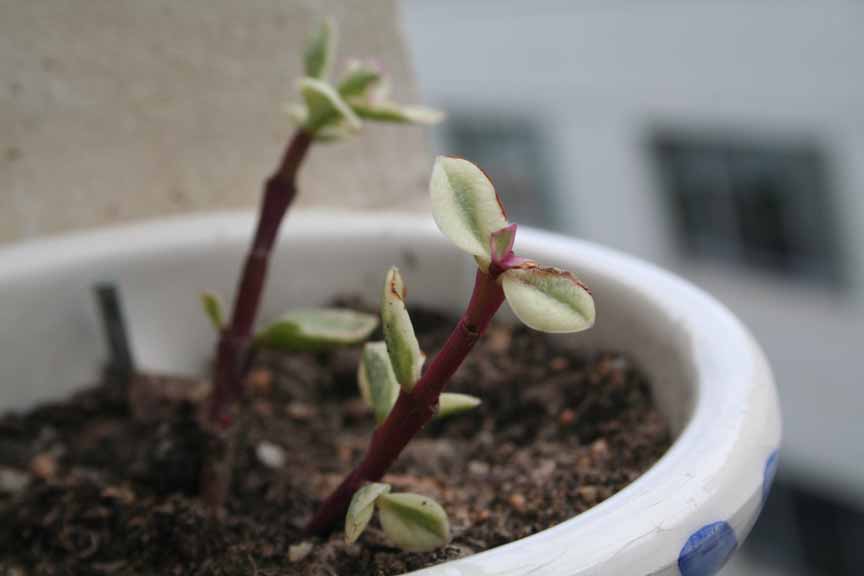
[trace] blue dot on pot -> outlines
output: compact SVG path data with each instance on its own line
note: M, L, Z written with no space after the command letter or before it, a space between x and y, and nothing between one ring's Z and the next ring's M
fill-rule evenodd
M773 481L776 475L778 464L778 450L775 449L769 456L766 462L763 474L762 497L763 504L770 492Z
M707 525L699 529L690 536L680 552L678 560L678 566L682 576L711 576L715 574L725 565L736 549L738 544L734 531L726 521L719 521Z

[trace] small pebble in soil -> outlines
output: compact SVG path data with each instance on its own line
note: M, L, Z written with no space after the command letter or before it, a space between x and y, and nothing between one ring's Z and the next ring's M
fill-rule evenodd
M306 541L289 547L289 561L293 563L302 561L313 551L313 543Z
M271 371L266 369L255 369L249 373L246 379L246 388L251 395L264 396L269 395L272 389L273 379L273 375Z
M58 465L55 457L49 453L40 453L33 457L30 463L30 470L33 476L42 480L50 480L56 477Z
M30 476L24 472L11 468L0 467L0 492L8 494L15 494L25 489L30 484Z
M283 449L277 445L269 442L260 442L256 448L256 453L260 462L269 468L275 469L284 467L286 459L285 454Z

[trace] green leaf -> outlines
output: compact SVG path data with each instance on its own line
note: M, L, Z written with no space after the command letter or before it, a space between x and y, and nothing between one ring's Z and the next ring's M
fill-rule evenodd
M336 124L326 125L314 132L314 138L317 142L328 143L336 142L345 139L354 134L354 130L342 123Z
M305 75L314 78L321 79L325 77L329 69L335 47L335 32L331 23L329 20L325 20L317 32L311 36L307 43L304 54L304 65Z
M370 342L365 344L358 371L358 384L363 398L373 410L377 423L381 424L389 414L398 397L400 387L392 367L385 342Z
M256 334L255 344L260 347L281 349L291 351L313 351L356 344L365 341L378 325L376 316L351 310L316 308L291 310Z
M390 491L390 486L382 483L368 483L355 492L353 496L347 512L345 524L345 539L347 544L351 544L357 540L365 529L371 519L374 512L374 504L377 499Z
M338 87L339 94L347 101L364 98L368 93L370 89L380 82L382 77L380 71L374 66L370 64L355 61L350 63L347 73Z
M340 123L344 123L349 129L356 131L361 127L361 122L352 109L332 87L325 82L309 77L300 79L299 88L306 104L307 114L305 125L308 131L314 133L326 126Z
M430 181L430 193L433 211L433 216L438 227L456 246L488 264L492 233L508 226L503 206L490 180L477 166L463 159L448 157L437 157Z
M392 267L387 273L382 300L381 311L384 335L388 353L397 380L404 391L410 392L420 377L424 358L419 346L405 303L405 288L401 275L396 267Z
M360 118L380 122L408 124L434 124L443 120L444 114L437 110L420 106L403 106L390 102L368 103L351 102L351 107Z
M515 315L528 326L539 331L554 333L578 332L590 328L595 322L595 308L594 301L588 289L573 274L554 268L544 268L528 262L522 267L508 270L501 276L503 289L507 300Z
M478 398L470 395L457 393L442 393L439 397L437 418L444 418L472 410L478 406L483 402Z
M449 523L446 513L440 505L430 498L415 494L407 493L403 494L382 494L377 500L381 523L385 533L394 544L404 551L419 552L430 551L446 545L450 540Z
M221 331L225 325L222 304L218 296L211 292L203 292L200 296L203 309L210 320L213 326L217 331Z

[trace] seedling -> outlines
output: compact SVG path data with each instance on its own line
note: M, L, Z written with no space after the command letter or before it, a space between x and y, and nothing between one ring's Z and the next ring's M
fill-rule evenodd
M466 310L446 342L424 371L425 356L420 349L406 305L406 293L403 279L395 267L386 274L381 305L381 316L385 342L366 344L360 365L358 377L361 394L372 407L378 424L364 458L322 505L307 527L309 533L327 534L346 516L346 537L353 542L370 519L372 503L381 501L382 525L396 544L405 549L424 549L434 541L426 535L397 539L395 525L403 536L432 525L439 507L420 497L400 498L398 507L379 481L409 442L431 419L442 412L470 409L479 403L477 398L444 394L448 381L485 330L505 298L518 319L533 329L554 333L578 332L594 325L595 303L588 289L569 272L544 266L516 255L513 250L517 226L508 222L502 203L488 177L475 165L463 159L438 157L429 183L434 219L442 233L459 248L474 257L477 267L473 291ZM385 522L384 509L390 516Z
M474 257L477 264L474 287L468 306L453 332L427 368L408 313L404 281L395 267L386 274L381 306L384 341L366 344L358 370L358 384L378 423L365 457L323 504L307 526L309 533L326 534L344 519L347 541L356 541L378 509L383 530L398 548L416 551L429 550L449 542L449 524L443 508L428 497L415 494L391 494L389 485L378 482L413 437L433 418L467 411L481 403L477 397L443 392L447 384L506 298L516 316L529 327L548 332L575 332L589 328L594 323L594 302L588 290L571 274L515 255L513 250L517 226L508 222L502 203L486 175L472 163L458 158L437 158L429 185L434 218L440 230L459 248ZM221 507L228 489L232 448L230 426L246 371L256 350L267 347L298 351L356 344L366 339L378 321L358 312L328 309L291 310L278 320L253 333L271 253L282 221L296 194L296 175L313 142L340 140L358 131L364 120L404 123L430 123L440 120L441 114L424 108L398 105L389 100L380 71L373 65L353 62L337 85L329 82L334 37L327 23L309 43L305 53L305 76L297 83L303 103L289 110L298 126L275 173L266 181L256 232L240 278L231 315L227 318L217 297L209 293L202 296L203 309L220 335L216 351L213 392L207 423L211 434L208 460L202 477L204 498L215 509Z
M439 112L416 106L402 106L389 100L384 79L376 65L354 61L335 85L329 79L333 58L335 34L328 22L308 42L304 55L304 76L296 83L303 103L291 108L291 116L297 127L274 174L265 182L258 221L250 249L240 276L230 317L225 317L215 295L205 295L203 301L206 313L219 333L213 377L213 390L205 423L209 436L208 454L202 474L202 495L213 510L221 509L229 487L231 448L230 431L237 402L243 395L244 377L256 348L267 346L293 350L352 344L363 340L375 326L360 314L334 310L310 310L294 311L254 335L253 331L268 271L270 257L283 219L297 192L296 177L313 143L340 140L359 131L365 121L417 124L437 122L443 117Z

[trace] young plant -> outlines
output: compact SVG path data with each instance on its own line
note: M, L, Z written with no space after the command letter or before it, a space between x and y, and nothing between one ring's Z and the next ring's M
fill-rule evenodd
M220 334L216 347L212 394L205 421L210 446L202 476L202 494L212 509L220 509L227 493L230 474L230 431L236 404L243 394L243 383L250 356L256 346L290 344L289 348L303 342L315 346L323 345L330 336L341 343L346 328L354 327L359 335L369 322L331 312L296 312L255 336L253 330L266 279L270 257L283 219L297 192L296 177L313 142L339 140L359 130L364 120L403 123L432 123L441 119L442 114L424 108L398 105L387 99L384 80L379 70L370 64L353 63L335 86L328 78L334 51L334 35L330 24L326 22L308 43L304 55L304 77L297 82L303 104L291 110L297 128L285 150L278 168L265 182L257 225L238 283L230 317L225 318L214 298L205 298L205 309Z
M344 518L354 495L362 487L380 480L408 443L427 423L448 405L467 408L478 399L446 396L443 392L450 378L464 360L506 298L516 317L531 328L552 333L577 332L592 327L595 317L594 301L588 289L569 272L539 265L533 261L515 255L513 249L517 226L508 222L503 206L491 182L477 166L463 159L439 157L435 163L429 185L435 222L444 235L459 248L474 257L477 264L474 287L467 308L442 348L424 371L424 356L419 347L405 303L405 285L395 267L387 273L381 305L381 316L386 345L370 344L365 348L360 369L360 390L372 405L379 423L364 458L323 503L306 528L309 533L327 534ZM393 380L400 386L394 395Z
M374 507L377 502L383 531L397 547L407 551L428 551L445 545L449 540L449 523L445 510L431 498L413 494L389 494L390 485L374 482L365 485L355 493L349 506L345 522L346 543L350 544L357 540L371 519ZM366 342L358 366L358 386L362 397L372 410L378 425L385 421L396 402L400 392L400 386L388 351L387 342ZM481 405L480 399L470 395L444 392L439 397L435 418L443 418L463 413ZM409 373L408 382L417 380L412 372L419 370L425 358L417 345L416 352L417 364L405 366ZM390 268L385 285L385 292L391 284L396 283L401 286L401 278L396 268ZM403 313L403 309L396 309L397 314Z

